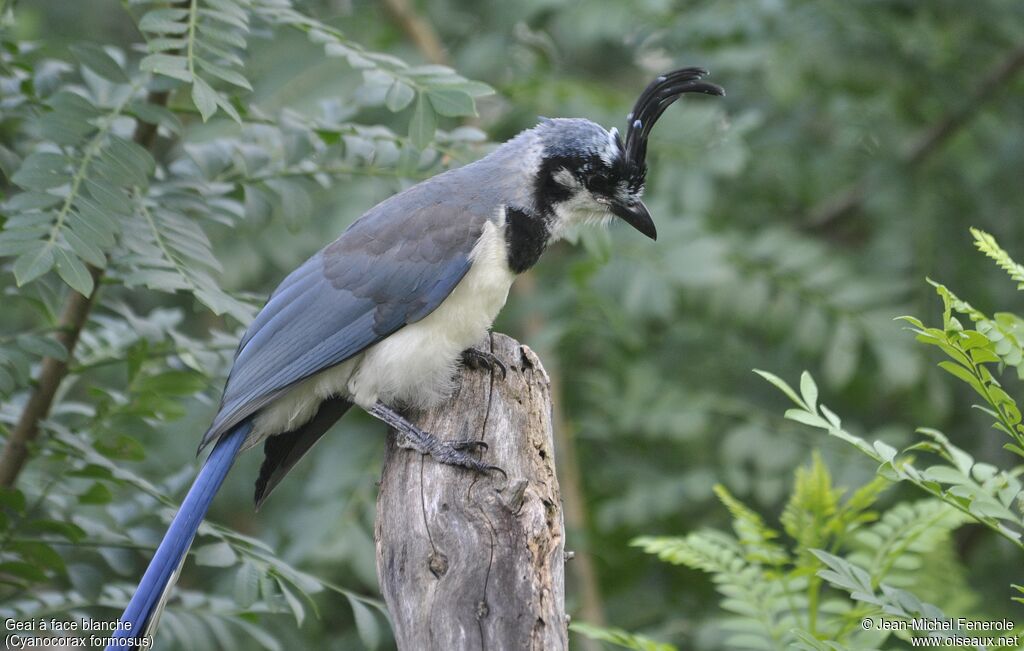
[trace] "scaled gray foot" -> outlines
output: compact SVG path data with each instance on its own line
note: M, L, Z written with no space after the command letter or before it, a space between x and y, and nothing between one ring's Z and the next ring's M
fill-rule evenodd
M481 440L447 441L438 439L433 435L415 426L395 411L379 402L368 410L370 414L385 422L400 433L397 442L400 447L413 450L429 455L441 463L468 468L481 473L496 471L507 476L501 468L484 463L470 454L474 452L485 452L489 446Z

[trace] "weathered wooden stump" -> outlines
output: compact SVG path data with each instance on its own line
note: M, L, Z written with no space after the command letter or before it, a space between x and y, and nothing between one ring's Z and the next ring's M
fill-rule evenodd
M389 436L377 506L375 534L379 582L391 616L399 651L482 649L556 651L568 648L564 595L563 520L554 463L549 379L534 352L505 335L493 334L478 347L493 352L509 369L505 380L498 371L461 370L458 387L449 402L428 412L410 415L416 425L445 439L480 439L490 445L482 459L508 473L483 475L464 469L447 466L395 445L393 431Z

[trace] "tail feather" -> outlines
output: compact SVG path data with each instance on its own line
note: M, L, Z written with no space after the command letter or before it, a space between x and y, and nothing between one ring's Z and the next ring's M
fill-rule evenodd
M252 428L252 423L247 421L239 425L219 440L199 473L156 551L135 592L121 617L118 629L114 635L116 639L141 638L155 626L160 612L181 567L194 537L214 497L231 467L239 450ZM106 649L124 651L125 646L112 644Z
M255 487L255 502L257 511L273 490L291 469L347 411L353 403L339 397L333 397L322 402L315 416L307 423L295 430L269 437L264 444L264 458Z

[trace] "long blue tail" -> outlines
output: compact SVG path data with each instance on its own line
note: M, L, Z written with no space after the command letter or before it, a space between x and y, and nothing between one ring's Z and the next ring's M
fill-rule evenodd
M138 638L144 636L161 607L165 594L174 580L196 533L224 479L232 466L239 449L252 428L251 422L243 422L219 440L196 478L181 506L172 521L154 556L120 619L120 624L113 637L117 639ZM127 648L137 648L112 644L107 647L107 651L123 651Z

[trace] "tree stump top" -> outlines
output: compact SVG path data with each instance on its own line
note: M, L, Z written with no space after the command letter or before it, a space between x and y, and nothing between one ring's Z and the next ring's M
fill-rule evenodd
M506 336L495 333L477 347L492 352L509 370L504 380L499 371L460 370L457 388L448 402L428 412L410 415L413 423L445 440L484 440L489 446L482 459L505 470L507 478L496 472L486 475L438 463L430 458L396 446L393 431L389 436L377 507L376 541L378 578L392 618L398 648L403 651L430 649L528 649L540 651L567 649L567 619L564 612L564 571L562 511L554 464L549 379L534 351Z

